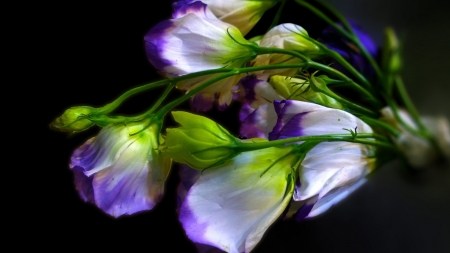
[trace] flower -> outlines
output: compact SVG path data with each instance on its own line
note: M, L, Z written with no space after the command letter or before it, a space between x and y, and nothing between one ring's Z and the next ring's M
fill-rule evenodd
M295 181L293 171L298 165L298 154L292 153L293 146L280 148L269 148L241 153L222 167L205 170L188 192L181 207L179 217L187 236L195 243L208 244L231 253L250 252L260 240L267 229L284 211L291 198Z
M315 216L325 211L358 187L365 181L364 177L374 169L376 160L374 156L375 150L370 146L362 144L347 142L321 142L308 152L301 163L293 197L294 201L303 201L307 203L295 214L298 220ZM299 101L284 100L286 101L275 101L273 106L261 106L245 118L241 127L241 135L245 134L246 138L263 137L273 140L300 136L334 134L348 134L347 129L356 129L356 133L372 133L372 129L358 118L344 111L325 107L320 105ZM250 120L255 118L259 120Z
M299 52L311 58L318 58L322 53L320 47L311 41L306 30L300 26L290 23L286 23L275 26L264 35L259 44L260 47L271 47L292 50ZM288 64L292 64L302 62L302 60L293 56L285 54L266 54L262 55L258 55L254 61L254 66L262 66L272 64L279 64L283 63ZM278 70L268 70L259 74L265 76L274 74L287 75L293 74L296 70L288 69L282 69Z
M412 129L417 132L419 128L407 111L400 109L398 111L398 119L390 107L386 107L381 110L381 120L386 122L401 132L398 136L393 138L393 141L403 154L407 161L413 168L420 169L425 167L436 160L439 156L438 152L441 152L443 157L450 158L450 129L448 121L445 117L439 117L435 118L429 117L422 117L422 121L429 131L433 138L435 138L437 147L433 146L429 139L408 130Z
M175 128L168 128L166 142L160 148L163 154L171 158L175 161L185 164L195 169L202 170L207 168L216 167L226 162L238 154L235 148L236 144L239 140L234 137L225 129L215 122L205 117L185 112L177 111L173 111L172 115L175 121L181 124L181 127Z
M147 56L150 62L158 69L170 77L180 76L200 71L229 67L241 67L255 56L253 51L254 43L247 41L236 27L221 21L214 16L204 3L197 1L175 11L172 19L160 23L151 29L144 37ZM214 100L218 100L220 109L224 109L232 100L232 88L243 75L236 75L217 82L205 88L192 99L194 108L199 111L205 111L210 109ZM179 82L177 87L188 92L204 81L219 74L212 74Z
M157 148L162 139L158 132L160 128L155 124L147 128L146 123L131 123L127 125L117 124L110 125L103 128L97 136L90 139L73 152L70 167L74 173L75 184L80 196L83 200L93 203L106 213L115 217L152 209L162 196L164 191L164 183L171 167L171 160L161 155Z
M225 1L221 0L202 0L202 2L206 4L209 10L219 19L236 27L240 30L243 35L246 35L255 25L260 19L266 10L270 9L272 7L276 4L276 1L266 1L244 0L229 0ZM183 7L184 5L192 3L199 0L184 0L176 2L172 5L175 10Z

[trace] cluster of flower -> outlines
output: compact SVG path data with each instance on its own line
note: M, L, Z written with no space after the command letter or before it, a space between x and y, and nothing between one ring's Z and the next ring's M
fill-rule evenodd
M318 8L304 1L296 0L299 5L312 11L330 24L316 41L300 25L289 23L277 24L277 17L266 34L248 39L244 38L268 9L278 5L280 14L286 0L183 0L174 3L173 17L156 25L144 37L147 56L152 65L165 75L165 79L130 90L111 103L100 108L72 107L50 125L55 129L68 132L79 132L95 125L102 127L101 132L73 152L70 165L74 173L76 186L81 198L94 204L108 214L116 217L152 209L163 195L165 182L174 161L181 164L179 194L179 219L189 238L196 243L209 245L228 252L251 252L270 225L281 216L292 217L298 220L319 215L364 183L368 174L378 167L388 154L404 157L412 167L420 168L439 158L450 157L450 133L446 118L425 119L419 116L408 98L399 74L401 63L398 42L392 30L387 29L385 46L380 51L370 37L325 4L338 19L334 23ZM193 111L208 111L215 105L224 111L233 100L243 104L239 116L241 138L236 138L220 125L205 117L172 109L189 98ZM162 85L168 87L151 109L144 114L133 117L110 115L125 99L138 92ZM168 93L175 87L187 92L178 99L163 105ZM351 89L358 94L359 101L352 101L339 95L339 88ZM180 127L161 129L164 118L169 111ZM399 108L393 92L399 96L407 110Z

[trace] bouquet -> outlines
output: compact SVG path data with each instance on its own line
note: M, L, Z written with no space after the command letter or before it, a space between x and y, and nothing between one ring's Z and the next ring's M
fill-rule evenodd
M172 18L163 21L150 29L144 38L147 59L162 76L160 80L129 90L102 107L81 106L71 107L50 124L53 129L74 134L95 126L102 128L97 136L90 138L73 152L69 167L73 171L76 189L83 200L91 203L113 218L152 210L164 196L165 184L175 163L179 165L178 208L179 220L188 237L202 249L208 248L228 252L250 252L260 241L266 231L279 217L299 221L320 215L364 184L382 164L396 158L404 159L411 169L423 169L433 163L444 162L450 157L450 133L448 120L443 117L427 117L420 115L409 97L401 76L402 60L402 45L393 28L386 28L384 45L376 45L367 33L324 1L242 0L185 0L174 2ZM287 2L294 2L299 11L311 13L327 26L317 38L312 38L300 24L279 22ZM163 91L144 114L127 116L114 113L126 100L139 93L163 87ZM226 112L232 104L240 104L240 110L233 120L240 126L238 135L234 135L222 125L200 114L213 110ZM265 13L275 10L265 33L250 37L250 32ZM177 123L177 127L165 127L165 122L172 119ZM191 111L178 110L187 101L190 105ZM179 90L184 93L173 99Z

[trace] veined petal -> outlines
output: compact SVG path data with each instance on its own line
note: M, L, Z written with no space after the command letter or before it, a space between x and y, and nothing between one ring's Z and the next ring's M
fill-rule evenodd
M109 168L94 175L93 182L96 204L107 213L115 217L127 214L132 214L140 211L152 209L162 196L164 191L164 183L168 174L170 166L163 164L168 162L167 158L160 156L156 156L155 151L145 150L141 150L137 147L130 146L121 156L118 162ZM151 157L158 160L149 161L146 159L148 152L152 152ZM139 160L135 159L136 153L142 153L138 156L145 159Z
M281 159L268 169L276 160L290 152L291 148L270 148L266 149L242 153L224 166L220 168L207 170L202 173L197 181L188 193L180 211L180 220L189 238L196 243L208 244L232 253L249 252L259 241L267 229L283 212L290 200L293 189L292 168L295 163L295 156Z
M74 172L75 185L82 199L94 203L105 212L116 217L126 214L131 214L141 211L152 209L162 196L164 189L164 183L169 172L172 160L163 156L156 149L158 135L153 125L147 129L141 129L147 126L146 123L132 123L127 125L111 125L103 128L97 137L90 139L73 153L71 161L71 168Z
M137 138L127 138L126 136L133 133L139 129L135 127L131 128L121 128L110 125L102 129L96 137L91 138L73 152L71 159L70 168L79 167L83 168L83 172L88 176L93 174L112 165L123 150L125 148L133 143Z

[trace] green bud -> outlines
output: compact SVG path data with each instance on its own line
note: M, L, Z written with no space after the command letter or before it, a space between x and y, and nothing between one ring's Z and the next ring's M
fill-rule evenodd
M396 73L400 71L402 66L402 63L400 49L400 43L394 31L391 27L387 27L385 31L385 39L383 47L382 56L382 65L383 69L390 73Z
M95 114L98 109L87 106L79 106L77 107L73 107L66 110L61 116L57 118L49 125L52 129L64 132L68 132L73 133L80 132L89 128L95 124L87 116Z
M320 88L317 88L317 85L310 86L310 80L306 79L298 78L293 78L285 76L275 75L270 78L269 83L277 92L279 94L286 99L310 102L337 109L341 109L343 108L342 104L337 101L329 96L321 92L321 89L328 89L323 78L320 81ZM321 77L315 77L316 80Z
M173 159L174 161L188 165L194 169L201 170L218 166L224 164L232 158L239 154L235 145L240 141L231 135L228 131L215 122L205 117L185 112L175 111L172 114L176 122L180 123L182 127L174 128L168 128L165 142L160 148L164 155Z

